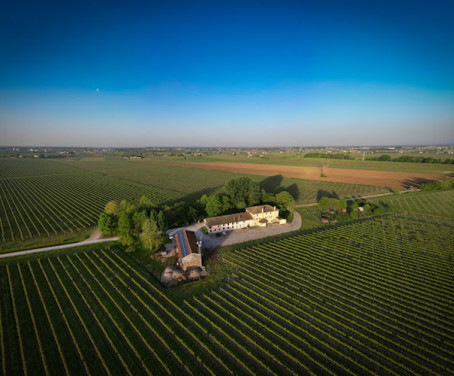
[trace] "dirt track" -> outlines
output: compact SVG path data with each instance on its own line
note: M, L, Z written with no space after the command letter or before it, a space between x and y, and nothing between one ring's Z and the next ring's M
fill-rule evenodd
M266 176L281 175L286 177L302 179L370 185L388 187L396 187L405 188L410 185L419 186L420 184L443 179L445 176L441 174L423 173L399 172L367 170L341 169L327 168L324 172L327 177L321 177L321 169L317 167L304 167L272 165L226 162L167 162L166 164L187 167L250 174L264 175Z

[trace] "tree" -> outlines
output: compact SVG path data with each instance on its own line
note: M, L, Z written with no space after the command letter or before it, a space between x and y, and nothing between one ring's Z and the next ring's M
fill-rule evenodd
M227 181L223 189L230 198L231 203L237 207L242 206L243 202L250 205L254 205L260 202L262 192L258 184L247 177L239 177L241 178L231 179Z
M262 196L262 191L259 185L251 180L249 183L248 190L248 195L247 199L249 206L252 206L257 204L260 203Z
M108 214L114 215L118 215L119 213L119 208L118 203L114 200L108 202L105 207L105 212Z
M350 209L353 211L357 210L358 208L359 207L357 202L355 201L353 201L350 206Z
M350 215L351 219L356 220L358 217L358 212L354 211L350 213Z
M229 197L225 195L223 195L221 199L222 207L222 212L225 212L231 208L231 205Z
M114 217L113 215L102 212L100 215L98 222L98 228L104 235L108 236L113 234L115 227L115 222Z
M146 249L153 250L157 250L161 242L161 237L160 237L157 223L151 219L146 219L143 224L143 230L140 236L143 245Z
M137 209L136 205L132 204L128 204L125 211L130 214L137 212Z
M319 208L323 210L325 210L329 207L327 206L328 204L328 197L323 197L319 200L318 204Z
M155 205L150 198L146 196L142 196L139 201L139 210L146 210L148 214L154 207L155 209Z
M188 213L187 207L183 206L179 206L176 210L177 221L178 225L186 225L188 224L188 220L187 211Z
M133 230L133 224L131 218L129 214L124 211L120 213L118 221L118 231L119 239L122 244L126 246L130 246L134 243Z
M327 204L328 209L333 210L338 210L340 208L339 205L339 200L334 198L328 198L327 202L326 206Z
M126 211L129 205L127 201L126 200L122 200L120 203L119 208L120 211Z
M205 193L200 199L200 203L204 206L206 206L208 199L208 197Z
M151 220L154 220L152 221L158 222L158 212L155 210L151 210L150 215Z
M391 159L392 159L390 155L382 155L376 160L381 161L391 161Z
M165 233L168 228L168 224L167 219L163 211L160 211L158 215L158 227L162 234L166 234Z
M276 195L276 201L280 208L286 210L290 210L292 205L293 200L294 200L290 193L286 191L282 191Z
M262 196L262 202L265 203L273 205L276 203L276 196L274 194L270 193L264 193Z
M339 201L339 208L342 209L346 209L347 207L347 200L345 198L341 198Z
M194 207L190 206L187 210L187 218L189 223L197 221L197 211Z
M142 229L143 222L147 219L147 215L145 211L140 211L134 213L132 218L135 232L140 232Z
M208 216L211 217L216 216L222 213L222 206L221 201L218 195L213 194L209 196L206 203L205 210Z

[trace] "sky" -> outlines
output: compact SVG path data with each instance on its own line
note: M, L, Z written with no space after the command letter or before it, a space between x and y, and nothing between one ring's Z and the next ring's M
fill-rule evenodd
M95 146L116 147L174 146L272 146L454 144L454 2L450 0L239 1L88 1L0 1L0 146Z

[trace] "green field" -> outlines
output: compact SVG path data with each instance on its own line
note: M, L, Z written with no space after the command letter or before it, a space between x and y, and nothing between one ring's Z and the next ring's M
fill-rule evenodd
M114 199L136 201L143 195L149 196L156 204L181 198L182 194L116 178L101 175L71 167L52 160L14 160L2 159L0 163L0 224L2 244L0 249L6 249L14 243L27 241L31 239L48 239L61 234L74 234L96 225L100 213L107 202Z
M69 160L65 163L72 166L99 173L117 177L183 193L192 197L197 198L206 193L219 192L227 180L244 175L233 173L165 165L145 160L128 160L117 158L89 158L80 160ZM277 192L285 188L295 197L298 204L316 202L321 196L326 195L338 197L347 197L380 193L386 191L383 187L379 187L356 184L337 183L286 178L279 176L273 176L269 177L256 175L246 175L253 180L259 182L264 189L269 192Z
M398 195L377 199L375 199L385 204L394 206L398 210L415 213L419 213L450 218L454 218L454 191L450 190L451 191L427 192L422 192Z
M401 214L368 220L219 254L220 265L231 270L230 278L221 288L179 301L171 300L143 269L123 254L107 250L3 262L0 268L0 339L2 359L1 371L5 375L32 374L102 375L107 374L183 374L212 375L231 374L334 375L383 374L400 376L405 374L436 375L454 373L454 286L452 282L454 237L453 222L433 217Z

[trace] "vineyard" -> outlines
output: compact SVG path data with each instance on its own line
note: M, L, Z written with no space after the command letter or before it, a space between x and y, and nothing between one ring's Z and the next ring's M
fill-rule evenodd
M204 193L218 192L227 180L245 175L223 171L207 170L177 166L165 165L145 160L127 160L116 158L87 158L80 160L70 160L64 163L71 166L111 176L118 177L167 190L177 191L194 198L199 198ZM315 202L319 200L321 195L325 195L341 197L348 197L381 193L387 191L382 187L358 184L353 184L285 178L274 176L246 175L258 183L268 192L276 193L283 189L288 190L293 196L298 204Z
M147 195L157 204L182 197L179 193L148 186L112 177L108 177L67 166L56 161L36 160L0 160L0 226L2 243L7 246L12 243L25 241L29 239L46 238L62 234L76 233L82 230L96 225L100 213L107 202L114 199L136 201L143 195Z
M454 218L454 191L429 192L421 192L408 195L407 194L382 198L378 200L384 203L393 206L398 210L409 212L426 214L450 218Z
M243 249L221 253L218 260L232 272L222 288L178 302L171 300L143 269L122 253L106 250L4 263L0 268L1 370L4 375L29 374L89 374L93 375L112 374L186 374L335 375L380 374L401 376L405 374L426 375L452 374L454 370L454 297L453 272L454 231L451 221L431 217L398 214L393 216L364 220L348 225L296 236Z

